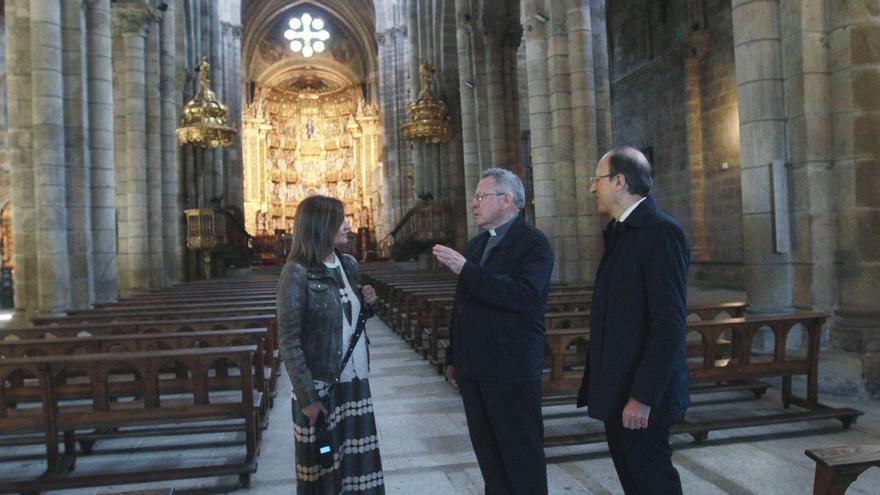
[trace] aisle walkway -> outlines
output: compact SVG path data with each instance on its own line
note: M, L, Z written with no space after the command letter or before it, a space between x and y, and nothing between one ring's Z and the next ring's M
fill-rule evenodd
M388 493L399 495L473 495L481 493L482 480L466 432L465 420L459 397L434 370L381 322L373 318L369 327L373 360L372 381ZM711 434L707 444L696 446L685 436L674 438L676 462L688 494L805 494L811 492L814 464L803 454L804 448L880 442L880 404L876 402L842 402L822 397L829 404L860 408L866 413L850 431L843 431L837 423L830 421L737 430ZM548 449L550 494L622 494L604 443L586 446ZM258 470L249 489L234 492L238 494L281 495L295 493L290 422L289 383L285 375L279 383L280 391L264 440ZM173 486L176 494L226 493L234 489L236 479L224 478L53 492L68 494L104 493ZM754 411L775 411L777 403L773 397L761 401L743 400L747 396L732 394L725 397L704 398L692 411L699 414L745 408ZM583 412L569 406L548 409L547 432L552 433L584 426ZM862 476L847 494L875 494L880 482L880 469L875 468ZM108 462L124 462L124 456L107 458ZM198 455L186 450L185 456Z

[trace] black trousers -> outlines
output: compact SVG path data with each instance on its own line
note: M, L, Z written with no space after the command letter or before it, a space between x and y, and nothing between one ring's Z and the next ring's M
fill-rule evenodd
M543 448L543 423L541 409L542 381L527 383L509 383L459 379L458 381L463 400L471 441L484 479L486 495L547 495L546 463Z
M605 422L605 430L610 452L619 478L626 495L682 495L680 476L671 461L672 450L669 444L670 425L649 425L648 429L632 430L624 428L620 422Z

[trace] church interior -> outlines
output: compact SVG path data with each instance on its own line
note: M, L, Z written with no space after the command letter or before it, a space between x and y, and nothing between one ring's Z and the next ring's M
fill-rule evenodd
M397 493L481 493L480 473L469 447L460 400L439 372L449 307L429 298L450 292L430 251L438 243L461 249L478 232L470 209L482 169L499 166L521 176L526 193L525 217L546 234L555 256L552 281L559 289L559 323L549 320L545 389L562 393L582 371L588 324L568 314L582 310L564 292L592 285L603 250L602 231L607 222L589 188L598 160L612 147L628 145L643 151L654 168L654 200L684 228L690 248L689 286L696 374L709 385L728 384L704 409L709 412L744 411L743 421L680 430L674 458L688 493L786 493L812 490L814 462L804 449L869 444L873 459L852 477L851 493L877 493L880 467L880 56L880 0L0 0L0 317L0 492L97 493L87 486L141 484L145 493L291 493L295 479L287 380L272 356L275 283L290 246L295 212L303 199L317 194L339 198L351 228L348 248L381 298L368 330L375 345L375 405L388 490ZM269 378L255 372L258 408L239 428L218 427L215 440L246 446L246 462L205 468L214 456L209 446L191 455L170 437L157 440L144 463L169 459L182 465L162 474L104 476L137 437L109 419L120 404L156 388L152 425L173 387L108 385L101 398L114 395L100 421L56 426L46 388L65 400L88 401L98 368L110 370L111 380L128 380L112 356L41 378L55 347L84 336L110 345L111 335L136 334L143 367L130 374L148 376L167 364L149 352L172 352L175 366L209 366L209 378L183 390L198 405L227 383L244 384L242 344L256 338L260 326ZM622 493L606 453L572 426L577 411L561 397L545 398L545 423L559 443L548 447L551 493ZM222 355L207 333L250 331L222 341ZM400 279L438 292L407 293ZM171 320L174 344L156 340ZM781 418L793 405L806 411L800 419ZM46 414L19 414L28 402ZM106 444L114 454L88 456Z

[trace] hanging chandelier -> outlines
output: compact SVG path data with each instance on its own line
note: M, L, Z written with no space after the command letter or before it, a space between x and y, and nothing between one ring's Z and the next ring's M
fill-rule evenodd
M206 148L226 147L231 145L236 132L234 128L227 126L226 119L228 111L227 107L219 101L214 93L210 88L210 66L207 62L207 58L203 58L199 65L199 89L195 97L185 105L182 117L176 132L179 145L190 144Z
M422 63L419 70L422 81L422 88L417 100L407 105L407 111L411 117L411 121L401 125L401 130L406 140L436 144L449 142L451 133L448 121L446 104L432 95L430 78L435 69L432 63Z

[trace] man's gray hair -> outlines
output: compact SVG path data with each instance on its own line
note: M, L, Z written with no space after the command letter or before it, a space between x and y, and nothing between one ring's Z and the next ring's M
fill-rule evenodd
M525 205L525 195L523 183L519 177L509 170L497 167L493 167L482 171L480 178L483 179L489 177L495 178L495 192L501 193L503 192L510 193L513 201L518 209L523 209Z

